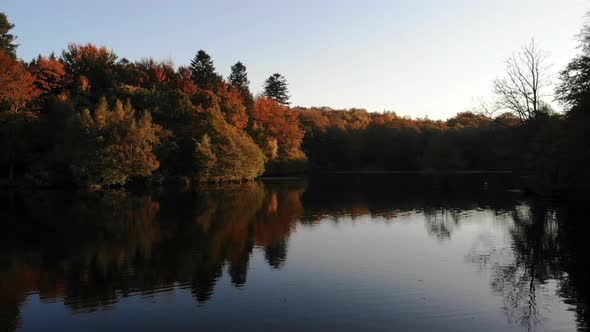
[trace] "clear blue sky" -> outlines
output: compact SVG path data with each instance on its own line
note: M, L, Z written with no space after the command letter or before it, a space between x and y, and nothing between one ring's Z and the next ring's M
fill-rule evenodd
M61 0L2 0L0 8L16 26L15 33L18 37L20 57L28 60L40 53L60 52L70 42L90 42L112 48L121 56L133 60L149 57L173 60L176 65L187 65L198 49L204 49L214 58L217 69L225 76L232 64L239 60L245 63L248 68L253 92L259 92L265 78L276 71L282 73L289 80L293 106L330 106L336 108L362 107L372 111L394 110L397 114L444 119L475 105L474 98L491 96L491 81L503 72L503 61L533 36L540 46L550 52L554 73L562 68L576 52L577 41L575 36L579 31L590 2L586 0L330 0L269 1L265 0L225 0L207 1L185 0L105 0L99 1Z

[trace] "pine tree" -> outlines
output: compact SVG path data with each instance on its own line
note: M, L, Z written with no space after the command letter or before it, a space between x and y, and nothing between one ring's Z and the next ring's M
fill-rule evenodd
M272 99L285 106L289 105L289 99L287 83L286 78L279 73L275 73L268 78L265 82L264 87L264 91L263 95L268 98Z
M231 72L228 78L230 84L239 90L243 100L243 103L246 109L246 112L251 121L253 117L254 107L254 98L249 88L250 82L247 75L246 67L242 62L238 62L231 67Z
M191 62L192 77L197 86L202 89L216 91L222 81L221 76L215 72L215 68L212 60L210 56L203 50L199 50L197 54Z
M239 89L243 93L248 92L246 93L250 94L249 87L250 82L247 76L246 68L247 67L240 62L238 62L231 67L231 72L228 78L230 84Z
M14 44L16 37L8 32L14 28L14 24L11 24L8 20L6 14L0 11L0 50L5 52L12 57L16 59L16 49L18 46L18 44Z

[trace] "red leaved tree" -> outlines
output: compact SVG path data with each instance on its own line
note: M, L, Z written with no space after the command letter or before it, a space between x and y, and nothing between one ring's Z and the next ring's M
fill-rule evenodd
M56 94L60 93L64 88L67 81L67 77L64 65L58 60L40 56L32 62L29 69L35 79L35 84L42 94L50 94L48 93Z
M11 112L17 113L24 108L28 103L39 95L39 91L34 84L35 79L26 69L22 63L14 59L4 52L0 51L0 103L6 104Z
M269 98L260 97L256 99L254 107L254 114L255 126L254 130L257 134L257 141L269 159L302 159L306 156L301 149L301 145L304 134L304 132L300 126L299 116L298 112L290 109Z
M246 111L246 107L244 103L244 99L240 91L235 87L227 83L222 83L218 93L221 110L227 122L232 125L240 129L245 129L248 124L248 116Z

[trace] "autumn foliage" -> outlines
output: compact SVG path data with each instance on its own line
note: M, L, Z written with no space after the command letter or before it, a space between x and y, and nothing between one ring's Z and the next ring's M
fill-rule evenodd
M221 110L227 122L237 128L244 129L248 126L248 116L246 112L246 107L244 103L244 99L237 88L227 83L223 83L220 88L218 93Z
M301 147L302 140L304 136L304 130L300 127L299 116L299 112L290 109L269 98L260 97L256 99L254 107L254 113L255 129L258 133L259 141L260 145L266 147L265 151L269 159L301 159L305 157Z
M10 145L5 160L10 161L11 170L40 184L49 185L63 182L87 186L124 185L139 178L158 182L170 179L194 179L200 182L242 181L258 177L263 173L275 175L297 174L310 170L390 170L509 169L514 157L509 150L510 132L489 119L469 112L460 113L447 121L401 117L392 112L371 113L363 109L335 110L328 108L290 108L273 97L253 97L249 91L246 67L241 63L233 65L229 83L217 73L209 55L200 50L189 67L176 67L170 62L148 59L131 62L102 46L70 44L60 58L39 56L26 66L6 55L2 56L2 75L7 89L2 90L2 102L13 112L23 109L40 113L30 118L39 128L28 130L30 144ZM31 126L28 122L10 127L20 131ZM286 80L281 76L281 84L286 88Z
M90 96L97 101L100 96L108 89L114 88L116 84L115 66L118 56L113 52L104 47L97 47L91 44L82 45L74 44L70 44L62 53L61 60L66 70L78 84L79 92L90 92Z
M192 71L187 67L180 67L178 71L178 89L188 96L192 96L196 94L198 90L198 87L192 79Z
M23 64L2 51L0 51L0 103L6 104L11 112L17 112L23 109L28 103L39 95L39 91L35 85L35 78L28 72Z
M493 118L481 112L462 112L447 120L403 117L393 112L372 113L360 108L337 110L326 107L292 107L286 78L278 73L272 74L265 82L260 95L255 98L250 89L246 65L239 61L234 64L227 79L219 74L210 55L200 49L189 64L177 67L172 61L161 61L150 58L134 61L119 57L113 50L91 44L69 44L59 57L40 55L28 63L16 59L14 36L8 34L0 48L0 130L1 143L0 170L13 185L15 177L29 184L47 185L122 186L132 182L150 183L199 181L216 182L253 180L263 174L280 175L319 171L406 171L511 170L539 174L542 183L574 183L586 177L582 166L588 158L584 151L587 134L587 89L590 46L583 46L584 53L575 59L562 74L563 83L558 90L559 99L572 110L565 116L555 114L546 106L535 120L524 124L511 113L499 114ZM567 151L567 158L562 158L559 151Z
M53 94L57 95L62 92L68 82L67 74L63 63L55 59L41 56L35 59L29 67L29 70L35 79L35 84L42 94Z
M106 99L102 97L94 113L85 110L75 116L70 132L72 140L67 140L67 152L71 154L71 169L78 184L87 186L92 185L106 185L125 184L130 177L148 177L159 167L159 162L155 154L154 148L159 145L159 135L160 127L152 123L151 115L147 112L138 117L130 104L124 105L121 101L117 101L113 109L109 109Z
M2 91L4 104L13 112L23 109L41 111L37 121L40 130L29 130L31 145L10 145L15 152L8 155L12 165L17 165L16 172L43 185L67 182L87 186L124 185L137 179L156 181L179 178L194 179L201 182L241 181L255 178L264 173L274 175L297 174L310 170L398 170L494 168L508 169L512 157L505 146L510 136L492 121L472 113L461 113L447 121L401 117L394 113L371 113L362 109L334 110L327 108L291 108L273 98L260 96L254 99L249 91L246 67L240 63L232 66L231 81L226 83L216 71L211 58L203 51L199 52L189 67L175 68L172 63L148 59L131 62L102 46L70 44L60 58L40 56L26 66L8 56L3 56L2 74L9 88ZM488 146L492 153L481 154L481 144ZM503 138L492 143L492 138L501 133ZM470 145L473 140L479 142L479 148ZM281 77L282 84L286 86L286 80Z

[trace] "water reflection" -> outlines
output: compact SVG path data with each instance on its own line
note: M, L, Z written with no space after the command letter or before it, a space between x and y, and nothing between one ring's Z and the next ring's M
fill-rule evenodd
M588 272L590 268L588 253L590 246L587 242L588 226L581 218L585 212L577 205L555 205L547 202L531 201L526 203L520 202L516 204L510 214L509 224L510 248L498 248L493 241L479 241L480 247L468 253L467 261L491 272L490 285L492 291L503 298L503 309L509 321L518 324L531 331L541 327L544 321L542 310L550 311L555 302L563 302L574 307L579 328L586 328L588 324L588 289L586 285L590 280Z
M533 330L543 325L545 311L561 300L575 309L578 328L588 325L589 281L587 230L581 209L527 201L519 196L506 193L512 182L504 178L433 178L417 177L343 177L290 181L271 181L185 191L162 190L146 193L130 193L121 191L62 193L58 192L8 193L2 195L1 217L3 230L0 237L0 330L12 331L21 324L21 310L30 294L37 293L42 303L62 303L74 314L115 309L122 299L135 296L150 297L180 289L189 290L198 304L205 305L215 296L216 283L226 274L234 287L242 288L247 285L253 251L260 250L270 270L281 270L289 261L289 241L299 225L312 228L326 222L337 224L344 220L381 222L394 223L403 216L421 216L427 233L441 244L452 241L454 232L474 221L473 215L482 212L491 213L499 227L505 228L509 239L507 248L484 236L476 240L477 246L465 254L466 262L481 271L489 271L489 290L501 298L505 315L514 325ZM414 257L414 264L421 264L421 257Z

